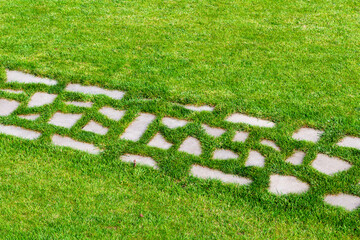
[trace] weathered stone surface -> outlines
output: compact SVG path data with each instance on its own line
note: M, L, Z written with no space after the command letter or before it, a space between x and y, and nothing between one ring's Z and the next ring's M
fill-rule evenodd
M239 132L237 130L233 139L234 142L245 142L249 135L249 133L247 132Z
M2 91L14 94L20 94L25 93L21 90L17 90L9 89L0 89L0 91Z
M270 176L270 185L268 190L272 193L279 195L294 193L298 193L296 194L302 193L308 191L309 187L310 186L306 183L301 181L295 177L291 176L283 176L275 174Z
M205 124L202 124L202 127L208 135L210 135L214 137L218 137L225 133L226 131L224 129L211 127Z
M162 119L162 123L169 128L173 129L175 128L184 127L188 122L189 121L177 119L175 118L165 117Z
M173 144L170 143L166 141L166 139L159 133L157 133L150 141L148 144L148 146L156 147L158 148L165 149L165 150L170 148Z
M303 162L304 156L305 158L305 153L301 151L296 151L294 154L287 159L286 158L286 162L287 162L294 165L301 165Z
M157 163L150 157L146 157L138 155L126 154L122 156L121 155L120 160L121 160L125 162L134 163L141 165L146 165L151 167L155 169L158 169Z
M98 154L101 152L100 149L93 145L93 144L77 141L68 137L64 137L59 135L54 134L51 139L53 144L57 146L68 147L73 149L83 151L92 154Z
M300 129L292 135L292 139L293 138L300 141L307 141L314 142L314 143L318 142L320 138L323 133L324 132L319 130L308 128L302 128Z
M20 103L16 101L12 100L2 99L0 99L0 116L7 116L11 114L19 107Z
M248 124L254 126L271 128L275 127L275 123L272 122L267 120L263 120L258 118L248 116L243 114L238 113L234 113L236 114L233 114L227 118L225 120L229 122L236 123L241 123Z
M179 151L189 153L187 154L192 154L197 156L201 155L202 151L200 141L193 137L187 137L184 142L180 145L179 150Z
M248 178L236 176L237 175L227 174L222 172L218 170L215 170L197 165L193 165L191 169L191 175L192 175L199 178L206 179L217 179L225 183L232 183L240 185L248 185L252 183L252 180Z
M104 115L110 119L115 121L119 121L125 114L126 111L124 110L117 110L110 107L104 107L100 109L99 112Z
M318 154L316 158L312 163L312 167L323 173L328 175L332 175L338 172L348 170L352 166L351 164L336 157L330 157L324 154Z
M130 125L125 131L120 138L122 139L134 141L138 141L145 132L148 126L154 121L156 117L154 115L146 113L141 113Z
M50 124L57 126L66 128L70 128L74 125L75 125L77 121L79 121L82 116L82 114L75 114L56 112L50 120L49 123Z
M56 94L50 94L42 92L37 92L31 97L29 102L28 105L29 109L31 107L38 107L49 104L53 103L57 96Z
M245 167L250 166L264 167L265 165L265 159L259 152L255 151L250 151L249 155L245 163Z
M57 83L57 81L46 78L42 78L38 77L28 74L16 71L10 71L8 70L6 71L7 75L7 82L15 82L27 84L33 84L31 83L38 84L44 84L49 86L56 85Z
M360 138L356 137L347 136L345 137L341 140L341 141L337 143L338 146L345 147L353 148L358 149L360 150Z
M0 124L0 133L17 137L25 139L32 140L37 139L39 136L40 138L41 133L31 130L26 129L16 126L8 125L4 125Z
M281 151L279 147L275 144L275 142L268 140L262 140L260 143L263 145L270 147L277 151Z
M237 159L239 157L238 154L234 153L233 151L222 149L216 149L213 154L213 159L222 160L233 159Z
M64 103L67 105L71 105L79 107L90 108L92 107L93 103L91 102L83 102L73 101L69 101Z
M205 111L210 111L210 112L214 110L214 107L213 107L206 105L201 106L189 105L185 105L184 107L189 110L200 112Z
M40 114L31 114L27 115L19 115L18 117L23 119L30 120L34 121L35 120L39 118L40 116Z
M325 196L324 201L329 204L334 206L341 207L345 208L345 209L350 211L354 210L360 206L360 197L352 195L341 193L337 195L329 195Z
M103 126L99 124L94 121L90 121L87 125L83 127L83 130L89 132L96 133L94 134L106 135L108 131L108 128L104 127Z
M65 89L66 91L94 95L105 95L116 100L118 100L122 99L125 94L126 93L121 91L115 90L111 90L105 89L95 86L83 86L79 84L69 84Z

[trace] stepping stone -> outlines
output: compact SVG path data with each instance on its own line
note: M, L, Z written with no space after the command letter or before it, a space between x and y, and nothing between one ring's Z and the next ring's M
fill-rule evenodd
M270 176L270 185L268 189L268 191L277 195L281 195L293 193L298 193L296 194L302 193L308 191L309 187L310 186L306 183L301 181L295 177L293 176L283 176L275 174Z
M7 82L9 83L14 82L28 84L34 84L32 83L40 84L44 84L50 86L56 85L57 83L57 81L46 78L42 78L38 77L28 74L17 71L14 71L6 70L7 76Z
M218 170L215 170L197 165L192 165L191 171L191 175L202 179L217 179L225 183L234 183L240 185L248 185L252 183L252 180L248 178L236 176L237 175L227 174L222 172Z
M130 125L125 131L120 138L122 139L134 141L138 141L145 132L148 126L154 121L156 117L154 115L146 113L140 113L140 114Z
M135 163L141 165L146 165L151 167L155 169L158 169L157 163L150 157L146 157L138 155L126 154L122 156L121 155L120 160L121 160L125 162L131 163Z
M189 110L194 111L200 112L205 111L210 111L210 112L214 110L214 107L213 107L206 105L201 106L189 105L184 105L183 107Z
M355 137L348 136L344 137L341 141L337 143L338 146L345 147L354 148L360 150L360 138L356 137Z
M182 127L183 127L189 122L185 120L180 120L175 118L165 117L162 119L162 123L166 126L171 129Z
M36 92L31 98L28 104L28 106L29 108L34 107L38 107L53 103L57 96L56 94L51 94L40 92Z
M122 99L125 94L126 93L121 91L115 90L109 90L105 89L95 86L83 86L79 84L69 84L65 89L66 91L80 93L94 95L105 95L113 99L118 100Z
M93 144L77 141L68 137L64 137L59 135L54 134L51 139L53 144L57 146L68 147L73 149L83 151L92 154L98 154L100 153L100 149L93 145Z
M94 121L90 121L86 126L84 126L82 130L89 132L96 133L94 134L106 135L107 131L108 133L108 128L104 127L103 126L99 124Z
M272 141L268 140L262 140L260 143L263 145L265 145L272 148L277 151L281 151L279 147Z
M69 101L64 103L67 105L72 105L78 107L91 108L93 104L92 102L81 102L73 101Z
M116 110L110 107L104 107L100 109L99 112L104 115L110 119L115 121L119 121L125 114L126 111L122 110Z
M189 137L185 139L185 140L180 146L178 150L178 151L185 152L189 154L192 154L197 156L201 155L202 151L200 141L193 137Z
M9 89L0 89L0 91L2 91L14 94L20 94L25 93L21 90L17 90Z
M233 142L245 142L249 135L249 133L247 132L239 132L237 130L233 139Z
M305 153L301 151L296 151L294 154L287 159L285 161L291 164L296 165L301 165L305 156Z
M16 101L12 100L2 99L0 99L0 116L9 116L11 114L19 107L20 103Z
M332 175L336 173L341 171L345 171L351 168L351 164L336 157L330 157L324 154L318 154L316 158L312 163L312 167L313 167L319 171L327 175Z
M329 195L325 196L324 201L329 204L331 205L345 208L345 209L350 211L354 210L359 207L360 203L360 197L352 195L340 193L341 194L335 195Z
M225 120L229 122L236 123L242 123L254 126L261 127L271 128L275 127L275 123L272 122L267 120L263 120L258 118L248 116L243 114L238 113L234 113L236 114L233 114L227 118Z
M233 151L222 149L218 149L214 151L213 155L213 159L222 160L233 159L237 159L239 157L238 154L234 153Z
M250 151L250 152L245 164L246 167L251 166L264 167L265 165L265 159L259 152L255 151Z
M16 126L8 125L4 125L0 124L0 133L17 137L29 140L33 140L38 138L39 136L40 138L41 133L31 130L26 129Z
M319 130L308 128L302 128L300 129L292 135L292 138L297 140L300 141L307 141L314 142L314 143L318 142L320 138L323 133L324 132Z
M214 137L218 137L225 133L226 131L226 130L219 128L214 128L209 126L205 124L202 124L202 127L208 135L210 135Z
M148 144L148 146L150 146L159 148L164 149L166 150L170 148L173 144L170 143L166 141L166 139L159 133L157 133L151 140Z
M30 120L34 121L35 120L39 118L40 116L40 114L31 114L27 115L19 115L18 117L23 119Z
M61 127L68 128L70 129L73 125L75 125L77 121L79 121L82 116L82 114L75 114L56 112L50 120L49 123L50 124Z

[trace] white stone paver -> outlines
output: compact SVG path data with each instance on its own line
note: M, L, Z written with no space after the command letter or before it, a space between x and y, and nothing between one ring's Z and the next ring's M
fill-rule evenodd
M56 134L54 135L53 135L51 139L53 144L57 146L68 147L77 150L84 151L91 154L98 154L101 152L100 149L93 145L93 144L77 141L68 137L64 137Z
M6 71L7 75L7 82L11 83L12 82L22 83L27 84L33 84L31 83L38 84L44 84L50 86L56 85L57 83L57 81L46 78L42 78L38 77L32 75L17 71L12 71L8 70Z
M37 139L39 136L40 138L41 133L31 130L26 129L21 127L9 125L4 125L0 124L0 133L17 137L25 139L32 140Z
M255 151L250 151L249 155L245 163L245 165L246 167L251 166L264 167L265 165L265 159L259 152Z
M341 207L345 208L345 209L350 211L354 210L360 206L360 197L352 195L341 193L340 194L334 195L329 195L325 196L324 201L329 204L334 206Z
M53 103L57 96L56 94L50 94L42 92L37 92L31 97L29 103L28 102L28 107L38 107Z
M270 181L269 192L279 195L294 193L298 194L301 193L308 191L309 187L310 186L306 183L301 181L295 177L293 176L284 176L275 174L270 176Z
M100 109L99 112L104 115L110 119L115 121L119 121L124 116L126 111L124 110L117 110L110 107L104 107Z
M149 125L154 121L156 117L154 115L146 113L141 113L130 125L121 136L120 138L122 139L134 141L138 141L145 132Z
M105 89L95 86L83 86L79 84L69 84L65 89L66 91L94 95L105 95L116 100L118 100L122 99L125 94L125 92L116 90L111 90Z
M40 114L31 114L27 115L20 115L17 117L24 119L33 121L39 118L40 116Z
M304 158L306 154L304 152L300 151L296 151L294 154L287 159L285 161L291 164L296 165L301 165L303 162Z
M214 107L213 107L206 105L201 106L189 105L184 105L185 108L192 111L202 112L203 111L210 111L210 112L214 110Z
M67 105L70 105L78 107L90 108L94 105L93 104L92 102L83 102L73 101L69 101L64 103Z
M232 159L236 159L240 156L239 155L230 150L222 149L216 149L213 154L213 159L222 160Z
M202 127L208 135L210 135L214 137L218 137L225 133L226 131L226 130L219 128L217 128L211 127L205 124L202 124Z
M253 126L262 127L271 128L275 127L275 123L274 123L270 121L257 118L238 113L235 113L225 119L226 121L234 123L241 123L248 124Z
M104 127L96 122L91 120L86 126L84 126L82 130L89 132L96 133L94 134L106 135L108 131L108 128Z
M193 137L189 137L184 140L184 142L180 145L179 150L179 151L189 153L187 154L192 154L198 156L200 156L202 152L201 145L200 141L197 139Z
M269 140L265 140L265 139L260 142L262 145L265 145L272 148L277 151L281 151L281 150L275 143L275 142Z
M156 147L159 148L164 149L166 150L170 148L173 144L170 143L166 141L166 139L159 133L157 133L150 141L148 144L148 146Z
M171 129L179 128L180 127L184 127L188 122L189 121L177 119L175 118L165 117L162 119L162 123L166 126Z
M21 90L17 90L9 89L0 89L0 91L2 91L14 94L20 94L25 93Z
M307 141L314 142L314 143L318 142L320 138L323 133L323 131L318 130L310 128L301 128L292 135L292 138L296 140L303 141Z
M249 135L249 133L247 132L240 131L242 132L237 131L236 132L233 139L234 142L245 142L247 139Z
M345 147L353 148L358 149L360 150L360 138L357 137L347 136L345 137L341 140L341 141L337 143L338 146Z
M240 185L248 185L252 183L252 180L248 178L236 176L237 175L227 174L222 172L218 170L215 170L197 165L192 165L191 172L192 176L204 179L217 179L225 183L232 183Z
M50 124L57 126L66 128L70 128L74 125L75 125L77 121L79 121L82 116L82 114L76 114L66 113L56 112L50 120L49 123Z
M0 99L0 116L9 116L11 114L19 107L20 103L14 100Z
M139 155L126 154L122 156L121 155L120 160L121 160L125 162L134 163L141 165L146 165L151 167L155 169L158 169L157 163L150 157L141 156Z
M336 173L341 171L345 171L351 168L351 164L336 157L331 157L324 154L318 154L316 158L312 163L311 165L316 169L321 172L328 175L332 175Z

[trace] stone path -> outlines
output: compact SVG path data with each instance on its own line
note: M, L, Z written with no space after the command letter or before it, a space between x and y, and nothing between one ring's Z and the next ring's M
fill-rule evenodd
M95 110L109 121L105 124L97 119L85 120L86 109L94 109L94 102L70 101L65 101L57 94L44 91L34 93L25 100L20 101L16 96L21 94L25 96L28 92L20 87L24 85L44 85L50 87L59 84L56 80L38 77L15 71L7 71L7 79L0 91L9 95L0 95L0 134L17 137L28 140L36 140L42 137L43 132L14 124L10 124L11 120L16 118L37 123L43 121L42 117L46 107L61 101L67 106L80 109L77 113L69 112L63 112L59 109L52 113L45 123L51 125L57 133L51 135L51 143L56 146L69 148L97 155L105 150L93 143L79 141L63 134L63 130L76 128L87 133L106 137L111 127L110 122L121 122L124 130L118 136L120 141L138 142L143 139L144 135L149 134L148 129L158 122L172 133L195 123L191 121L168 116L160 118L154 114L143 112L137 114L130 121L122 122L122 120L127 113L127 109L117 109L107 105ZM267 168L268 158L259 151L264 149L278 155L283 154L282 149L275 141L267 139L260 139L257 144L264 146L259 149L248 149L240 154L232 149L228 149L221 147L212 150L210 161L218 162L231 161L236 162L238 166L256 171ZM158 130L146 141L146 146L161 151L174 151L192 158L205 159L206 154L204 141L197 137L188 135L181 139L179 144L170 141L171 137ZM305 194L313 187L309 183L295 176L278 174L271 174L268 180L268 191L274 195ZM345 173L351 169L353 165L345 160L335 156L330 156L324 153L318 153L307 166L320 174L330 177L340 173ZM204 179L213 179L226 183L241 185L251 185L255 179L251 177L239 176L196 164L192 164L189 174L194 177ZM212 141L222 141L227 136L233 144L247 148L248 139L251 139L251 130L230 132L229 129L217 127L201 123L202 134ZM72 94L100 96L121 102L127 92L107 89L96 86L86 86L70 83L62 91L74 93ZM269 120L257 118L240 113L234 113L223 120L229 124L258 128L271 129L277 128L277 124ZM360 197L347 193L340 192L336 194L328 194L324 196L324 203L332 205L342 207L348 210L354 210L360 206ZM307 142L311 144L319 144L325 131L304 127L297 130L289 137L289 141ZM121 161L148 166L156 169L160 168L152 157L133 154L125 154L119 157ZM304 165L304 160L307 156L307 152L296 150L285 158L283 163L295 168ZM360 137L344 136L333 146L339 148L360 150ZM182 105L187 111L200 112L197 114L213 114L214 107L206 106ZM245 154L245 161L241 164L243 156Z

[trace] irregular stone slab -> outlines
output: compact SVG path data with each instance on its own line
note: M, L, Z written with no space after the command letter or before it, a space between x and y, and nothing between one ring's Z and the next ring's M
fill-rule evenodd
M182 127L183 127L189 122L185 120L180 120L175 118L165 117L162 119L162 123L166 126L171 129Z
M173 144L170 143L166 141L166 139L159 133L157 133L150 141L148 144L148 146L156 147L158 148L165 149L165 150L170 148Z
M25 129L21 127L9 125L4 125L0 124L0 133L17 137L29 140L33 140L39 138L41 134L41 133L31 130Z
M296 151L294 154L287 159L285 161L291 164L296 165L301 165L305 156L305 153L301 151Z
M189 154L192 154L197 156L201 155L202 152L201 145L200 141L193 137L189 137L185 139L185 140L180 146L178 150L178 151L185 152Z
M92 107L93 103L91 102L81 102L73 101L69 101L64 103L67 105L71 105L79 107L90 108Z
M77 121L79 121L82 116L82 114L75 114L56 112L50 120L49 123L50 124L57 126L66 128L70 128L74 125L75 125Z
M355 137L348 136L344 137L341 141L336 144L339 146L344 147L355 148L360 150L360 138L356 137Z
M0 91L2 91L15 94L20 94L25 93L21 90L17 90L9 89L0 89Z
M106 135L107 131L108 133L108 128L104 127L103 126L99 124L94 121L90 121L86 126L84 126L82 130L89 132L96 133L94 134Z
M52 86L57 84L57 81L46 78L42 78L38 77L28 74L17 71L14 71L6 70L7 76L7 82L9 83L14 82L26 84L44 84L50 86Z
M352 195L340 193L341 194L335 195L329 195L325 196L324 201L329 204L331 205L345 208L345 209L350 211L354 210L359 207L360 203L360 197Z
M239 132L237 130L233 139L233 142L245 142L249 135L249 133L247 132Z
M2 99L0 99L0 116L9 116L11 114L19 107L20 103L16 101L12 100Z
M234 153L233 151L222 149L216 149L213 154L213 159L223 160L232 159L237 159L239 157L238 154Z
M240 185L248 185L252 183L252 180L248 178L236 176L237 175L227 174L217 170L215 170L197 165L192 165L191 171L191 175L192 175L199 178L206 179L217 179L225 183L234 183Z
M50 94L42 92L37 92L31 97L29 102L28 105L29 109L31 107L38 107L53 103L57 96L56 94Z
M98 154L101 152L100 149L93 145L93 144L77 141L68 137L64 137L59 135L54 134L51 139L53 144L57 146L68 147L73 149L83 151L92 154Z
M308 128L302 128L300 129L292 135L292 139L293 138L300 141L307 141L314 142L314 143L318 142L320 138L323 133L324 132L319 130Z
M122 139L134 141L138 141L145 132L148 126L154 121L156 117L154 115L146 113L141 113L130 125L125 131L120 138Z
M106 116L110 119L115 121L119 121L125 114L126 111L122 110L116 110L110 107L104 107L99 110L100 113Z
M188 109L188 110L200 112L205 111L210 111L210 112L214 110L214 107L213 107L206 105L201 106L189 105L184 105L184 108Z
M40 114L31 114L27 115L19 115L18 117L23 119L30 120L34 121L35 120L39 118L40 116Z
M340 159L336 157L330 157L324 154L318 154L316 158L312 163L312 167L323 173L328 175L332 175L338 172L348 170L352 166L351 164Z
M205 124L202 124L202 127L208 135L210 135L214 137L218 137L225 133L226 131L226 130L219 128L214 128L209 126Z
M302 193L308 191L309 187L310 186L306 183L301 181L295 177L293 176L283 176L275 174L270 176L270 185L268 189L268 191L277 195L281 195L293 193L298 193L296 194Z
M105 95L113 99L118 100L122 99L125 94L126 93L121 91L115 90L111 90L105 89L95 86L83 86L79 84L69 84L65 89L66 91L94 95Z
M272 122L267 120L263 120L258 118L252 117L242 114L238 113L234 113L236 114L233 114L227 118L225 120L229 122L236 123L241 123L248 124L254 126L262 127L271 128L275 127L275 123Z
M120 160L121 160L125 162L134 163L142 165L146 165L151 167L155 169L158 169L157 163L150 157L146 157L138 155L126 154L122 156L121 155Z
M259 152L255 151L250 151L249 155L245 163L245 165L246 167L251 166L264 167L265 165L265 159Z
M268 140L262 140L260 143L263 145L265 145L272 148L277 151L281 151L279 147L275 144L275 142Z

